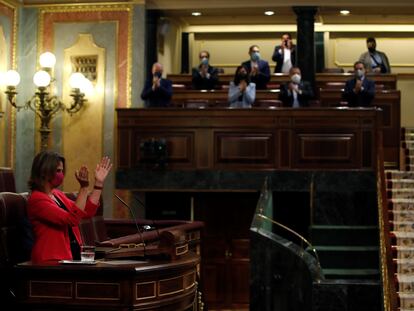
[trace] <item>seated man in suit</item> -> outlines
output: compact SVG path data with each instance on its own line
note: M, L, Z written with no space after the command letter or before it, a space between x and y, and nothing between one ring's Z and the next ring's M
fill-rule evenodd
M343 99L348 102L348 107L368 107L371 103L375 96L375 85L374 81L367 79L365 75L366 70L363 62L357 61L354 65L354 71L355 77L347 81L344 90L342 94Z
M162 64L155 62L152 67L152 77L148 78L146 82L143 90L141 94L141 98L145 101L145 107L169 107L172 95L172 83L170 80L162 78L163 68Z
M279 99L283 102L283 106L296 108L301 107L308 107L308 101L314 97L314 93L312 87L309 82L303 81L301 79L301 72L300 68L296 67L292 67L289 72L289 74L291 81L287 83L281 85Z
M209 64L209 59L210 55L208 51L201 51L199 54L200 63L198 67L192 69L192 85L193 89L202 90L209 90L213 89L217 86L218 82L218 70L214 67Z
M250 60L242 63L241 66L247 69L249 77L251 82L255 83L257 89L266 89L268 83L270 79L270 68L268 62L264 60L260 59L260 48L256 45L252 45L249 49Z

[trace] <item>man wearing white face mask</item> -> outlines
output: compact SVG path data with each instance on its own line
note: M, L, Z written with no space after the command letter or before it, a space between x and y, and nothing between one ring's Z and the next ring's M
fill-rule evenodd
M280 90L279 99L283 102L283 106L296 108L301 107L308 107L308 101L314 97L314 93L312 88L309 82L301 80L301 72L300 68L296 67L292 67L289 72L289 74L291 81L285 84L282 84Z
M256 45L252 45L249 49L250 60L244 62L240 65L247 69L249 77L251 82L255 83L257 89L266 89L268 83L270 79L270 69L269 65L267 61L261 59L260 54L260 48Z
M365 71L366 71L364 63L360 61L356 61L354 65L354 69L355 77L347 81L344 90L342 94L343 99L348 102L348 107L368 107L371 103L375 96L375 85L374 81L370 80L365 77Z

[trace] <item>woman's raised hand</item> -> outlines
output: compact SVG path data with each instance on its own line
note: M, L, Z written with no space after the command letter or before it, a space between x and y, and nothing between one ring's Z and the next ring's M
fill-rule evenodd
M88 187L89 185L89 175L88 168L84 165L82 165L79 170L76 170L75 172L75 176L80 185L81 188Z
M102 158L101 162L97 164L95 171L95 186L99 187L103 187L104 181L112 167L112 165L111 161L109 157L106 156Z

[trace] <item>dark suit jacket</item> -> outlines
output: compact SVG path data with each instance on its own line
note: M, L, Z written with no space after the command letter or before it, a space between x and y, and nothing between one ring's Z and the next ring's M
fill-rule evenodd
M298 94L298 98L299 104L301 107L305 107L309 106L308 101L314 97L314 93L312 87L309 82L303 81L299 84L299 90L301 90L303 94ZM288 107L292 107L294 99L293 94L289 89L289 83L281 84L279 98L283 103L283 106Z
M203 77L200 75L199 68L193 68L192 71L192 85L193 89L204 90L204 89L209 90L213 89L217 86L218 82L218 72L217 68L210 66L209 65L207 70L210 75L210 78Z
M279 51L281 50L281 46L280 45L275 47L274 52L272 58L273 61L276 62L275 73L280 73L282 69L284 58L284 54L280 53ZM292 45L291 52L291 61L293 66L296 66L296 46L294 45Z
M348 102L348 107L368 107L371 103L375 96L375 85L374 81L365 78L362 83L362 87L365 88L360 93L356 94L354 90L356 83L356 78L347 81L344 90L342 94L342 98Z
M255 76L250 76L250 82L252 82L256 84L256 89L266 89L267 87L267 83L269 82L270 78L270 68L268 62L264 60L259 60L258 63L258 67L259 73ZM242 63L241 65L245 67L247 70L249 75L251 71L251 61L249 60L247 61Z
M160 88L156 89L157 90L152 90L152 77L146 81L144 88L141 94L141 98L145 101L145 107L166 107L170 106L170 103L173 91L172 90L172 82L167 79L161 79Z

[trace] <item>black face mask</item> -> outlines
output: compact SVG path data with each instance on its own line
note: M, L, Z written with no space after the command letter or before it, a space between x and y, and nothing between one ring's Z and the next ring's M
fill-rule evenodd
M157 71L158 72L154 72L153 76L159 78L161 78L162 74L161 72Z
M374 53L376 49L374 48L376 47L369 47L368 49L370 53Z
M247 73L239 73L238 75L238 79L241 81L242 80L246 80L247 78Z

